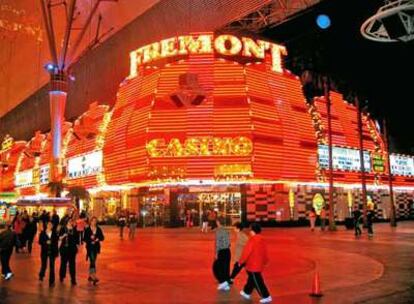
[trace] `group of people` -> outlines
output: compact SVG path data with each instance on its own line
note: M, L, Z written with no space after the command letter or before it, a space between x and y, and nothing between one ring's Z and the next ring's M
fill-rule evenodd
M312 233L315 229L315 227L316 221L318 216L314 207L313 206L310 212L309 211L309 216L310 226ZM325 231L326 225L326 220L327 220L326 216L326 212L325 207L322 207L319 215L321 231Z
M355 238L361 236L362 232L361 227L360 227L363 222L363 214L357 206L352 213L353 219L353 223L355 234ZM373 221L375 216L374 212L375 211L368 207L366 218L366 225L369 239L373 236ZM315 226L318 216L314 207L313 206L309 213L309 218L311 232L315 230ZM325 230L327 220L325 207L322 207L319 215L321 231Z
M121 211L118 216L117 223L119 227L120 237L122 240L124 237L124 231L125 227L129 227L129 231L128 235L129 239L134 239L135 237L136 230L138 223L138 217L136 213L135 212L131 212Z
M353 212L353 220L355 237L357 238L361 236L362 232L361 228L360 227L363 222L363 213L358 209L360 208L355 208ZM373 237L373 228L374 212L371 208L367 210L366 219L366 224L368 235L369 238Z
M10 280L13 275L10 265L10 259L15 248L16 253L25 252L26 247L29 254L32 252L32 244L38 230L40 230L38 241L40 248L41 267L39 273L39 280L43 281L48 267L49 269L49 286L53 287L55 284L55 264L56 260L60 255L60 261L59 276L60 282L64 282L66 275L68 267L72 286L77 285L76 274L76 258L80 247L85 242L86 252L86 259L89 260L89 274L88 281L95 285L100 281L96 275L96 261L101 249L101 242L104 241L104 235L102 230L97 223L97 218L93 217L89 220L85 213L78 214L74 212L67 212L61 219L55 211L51 214L44 211L39 216L36 212L29 216L25 210L22 214L16 214L12 222L6 224L0 227L0 252L2 271L2 277L6 280Z
M270 303L272 300L263 278L262 273L268 261L268 257L266 244L261 234L261 227L257 222L250 225L250 238L245 232L244 225L240 223L234 224L234 230L237 236L234 253L234 263L233 268L230 272L231 264L231 249L230 233L224 226L224 218L217 218L216 222L217 228L215 234L215 259L213 265L213 272L218 284L217 289L221 291L229 291L233 282L242 269L245 268L248 276L246 284L240 294L245 299L249 301L255 288L261 298L260 303Z

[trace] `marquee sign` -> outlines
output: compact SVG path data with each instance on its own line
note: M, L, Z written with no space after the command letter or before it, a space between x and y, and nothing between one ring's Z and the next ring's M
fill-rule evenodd
M333 147L332 151L333 161L333 169L337 170L352 171L361 171L360 157L359 150L339 147ZM318 145L318 153L319 163L322 168L328 168L329 166L328 145ZM366 172L371 172L371 160L370 155L368 151L364 151L364 167Z
M32 185L33 183L33 170L27 170L15 174L15 186L18 187L27 187Z
M130 53L130 74L128 78L133 78L137 76L139 66L161 59L178 56L183 56L191 54L216 54L224 56L239 56L243 57L264 60L266 52L270 54L272 65L272 70L276 72L282 72L282 56L287 54L286 47L277 44L261 40L256 40L246 37L239 38L233 35L223 35L215 36L212 34L202 34L200 35L187 35L174 37L170 38L144 46L135 50Z
M167 142L165 139L153 139L148 142L147 147L147 152L150 157L179 157L202 156L246 156L251 155L253 148L252 142L249 138L241 136L240 137L228 138L210 137L192 137L182 141L177 138L173 138Z
M67 175L68 179L73 179L87 176L94 175L102 171L103 163L103 156L102 151L95 151L90 153L68 159L67 170Z
M392 174L406 176L414 176L414 157L404 156L403 155L391 154L390 157L391 170Z

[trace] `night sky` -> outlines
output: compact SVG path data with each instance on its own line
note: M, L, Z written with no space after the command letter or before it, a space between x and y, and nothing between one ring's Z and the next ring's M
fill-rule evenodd
M414 134L412 125L414 121L414 114L412 103L414 99L414 78L412 71L414 56L414 42L380 43L367 40L360 34L360 26L369 17L375 13L385 2L376 0L326 0L308 11L275 28L269 28L263 34L268 37L285 44L288 48L289 55L286 61L286 67L296 73L307 67L319 72L328 73L334 80L341 93L356 92L361 99L368 100L368 111L377 119L387 118L389 131L391 138L391 148L394 152L414 154ZM316 24L316 15L324 13L330 16L332 23L331 27L326 30L319 29Z

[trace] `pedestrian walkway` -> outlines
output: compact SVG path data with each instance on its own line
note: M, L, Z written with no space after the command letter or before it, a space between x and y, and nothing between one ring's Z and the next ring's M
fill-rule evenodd
M87 266L84 248L78 255L78 286L71 288L69 280L62 284L58 282L52 290L46 283L41 283L37 280L40 262L38 245L35 246L31 257L26 254L14 254L11 265L16 276L9 282L1 281L0 286L0 303L10 304L27 303L135 303L245 303L238 294L246 279L244 272L239 275L231 291L227 293L217 291L211 268L214 252L214 233L203 234L197 229L139 229L135 240L119 240L115 227L103 227L106 237L97 266L101 281L96 288L87 282ZM402 222L394 230L387 224L375 224L375 237L369 240L364 230L361 239L355 240L352 231L346 231L341 225L336 232L311 232L305 228L265 228L263 234L267 241L271 263L265 271L266 282L276 303L413 303L414 295L414 249L414 222ZM319 271L323 296L319 299L313 299L308 296L311 290L315 269ZM255 295L252 302L258 303L259 298Z

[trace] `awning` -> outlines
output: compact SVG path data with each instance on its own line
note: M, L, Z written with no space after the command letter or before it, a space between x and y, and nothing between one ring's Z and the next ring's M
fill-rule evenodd
M71 207L73 206L72 201L70 198L59 198L55 197L57 198L49 198L23 199L19 199L17 202L17 206L22 206L33 207L40 206L47 207L45 206L54 207Z

